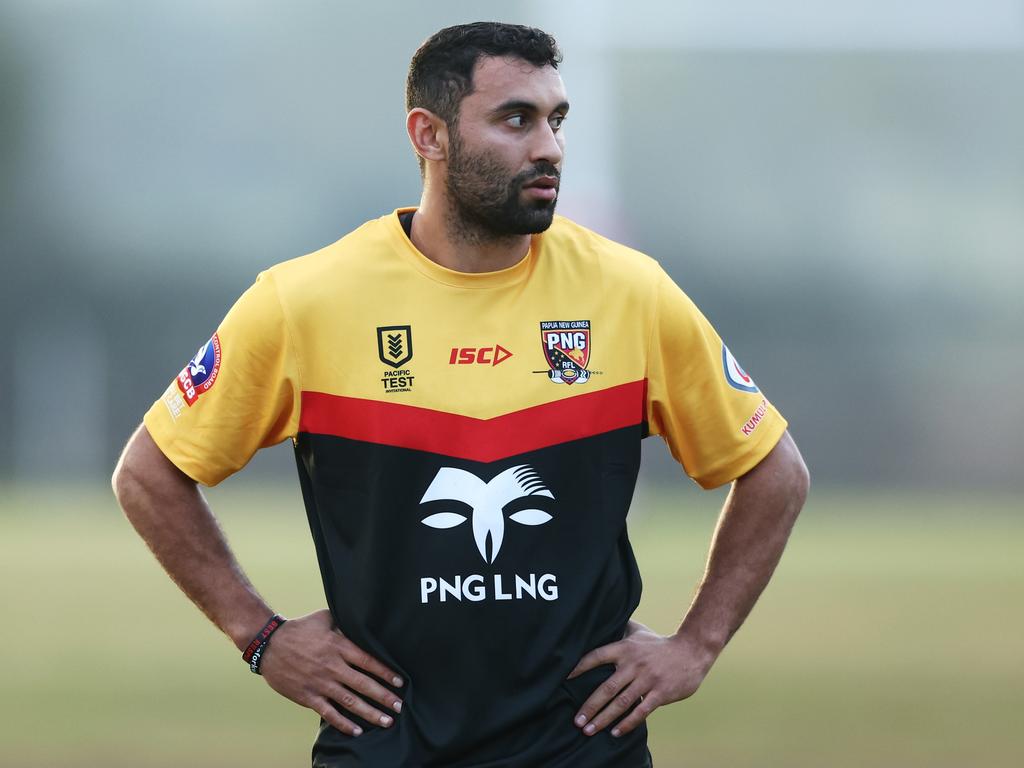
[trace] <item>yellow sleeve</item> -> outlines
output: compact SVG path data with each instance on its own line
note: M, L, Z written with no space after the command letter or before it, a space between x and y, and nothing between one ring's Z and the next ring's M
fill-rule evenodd
M682 464L687 474L704 488L714 488L741 476L758 464L772 449L784 433L788 424L739 365L708 321L692 302L664 272L660 271L647 371L648 387L647 416L650 433L662 436L676 460Z
M166 457L193 479L211 487L243 467L259 448L272 445L297 434L301 394L296 357L272 275L263 272L229 311L211 339L202 347L145 415L144 424Z

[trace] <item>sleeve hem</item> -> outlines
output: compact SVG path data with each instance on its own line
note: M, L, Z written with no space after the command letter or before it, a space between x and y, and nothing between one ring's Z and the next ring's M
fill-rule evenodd
M179 455L173 450L174 438L166 432L151 411L147 411L143 418L143 423L151 437L165 457L181 471L193 480L207 487L212 487L220 483L224 478L215 476L203 471L201 467Z
M722 466L711 472L692 478L705 490L715 489L742 476L758 465L779 442L788 427L787 421L775 411L776 418L762 425L763 429L754 441L746 446L746 450L727 464Z

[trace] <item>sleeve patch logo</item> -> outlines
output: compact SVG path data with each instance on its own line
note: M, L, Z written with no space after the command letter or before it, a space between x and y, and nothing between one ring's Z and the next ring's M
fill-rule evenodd
M738 390L751 393L758 393L759 389L749 375L745 372L727 347L723 343L722 348L722 359L724 372L726 380L730 386Z
M212 338L201 347L189 363L182 369L177 378L177 385L183 396L186 404L190 407L204 394L212 388L218 376L221 362L221 347L218 335L215 333Z
M743 436L750 436L762 421L767 413L768 406L766 401L763 397L761 402L749 420L745 423L741 429Z

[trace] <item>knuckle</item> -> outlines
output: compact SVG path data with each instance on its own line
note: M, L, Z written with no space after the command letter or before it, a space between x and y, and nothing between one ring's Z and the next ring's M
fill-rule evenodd
M619 688L617 682L610 678L601 684L600 688L602 692L610 696L615 695Z
M339 703L348 710L354 707L359 703L357 697L350 692L346 691L339 697Z
M370 683L364 675L353 672L350 680L347 684L353 689L365 695L373 695L375 692L372 683Z
M637 706L637 712L644 718L653 712L661 703L652 695L649 695L644 697L643 701Z
M348 684L351 688L369 698L382 701L390 697L381 686L366 676L358 673L353 673Z
M326 701L319 697L314 695L307 695L297 699L299 703L314 711L319 715L323 717L325 716L325 712L328 708Z
M344 720L330 703L326 701L321 701L311 708L323 719L336 727L338 722L344 722Z
M631 704L633 703L633 698L625 693L621 693L623 694L618 695L615 700L617 705L623 709L627 708Z
M352 668L344 658L336 657L331 663L327 665L328 669L332 674L333 678L342 681L346 681L350 679L352 675Z

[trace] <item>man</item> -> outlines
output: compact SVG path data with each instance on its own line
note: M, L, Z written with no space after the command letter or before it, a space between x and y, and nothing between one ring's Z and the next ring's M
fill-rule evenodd
M564 152L563 122L569 109L554 39L537 29L484 22L441 30L412 59L407 85L408 133L424 174L421 204L371 221L331 246L264 272L146 416L115 470L114 487L125 513L178 585L227 634L274 689L322 716L313 766L517 766L633 768L650 764L644 720L656 707L691 696L770 578L807 491L807 472L783 421L695 307L652 260L554 215ZM291 437L329 609L282 623L242 573L199 491L241 468L257 449ZM706 488L735 481L715 535L704 580L677 633L665 638L630 620L642 588L624 524L639 465L641 438L660 434L691 476Z

